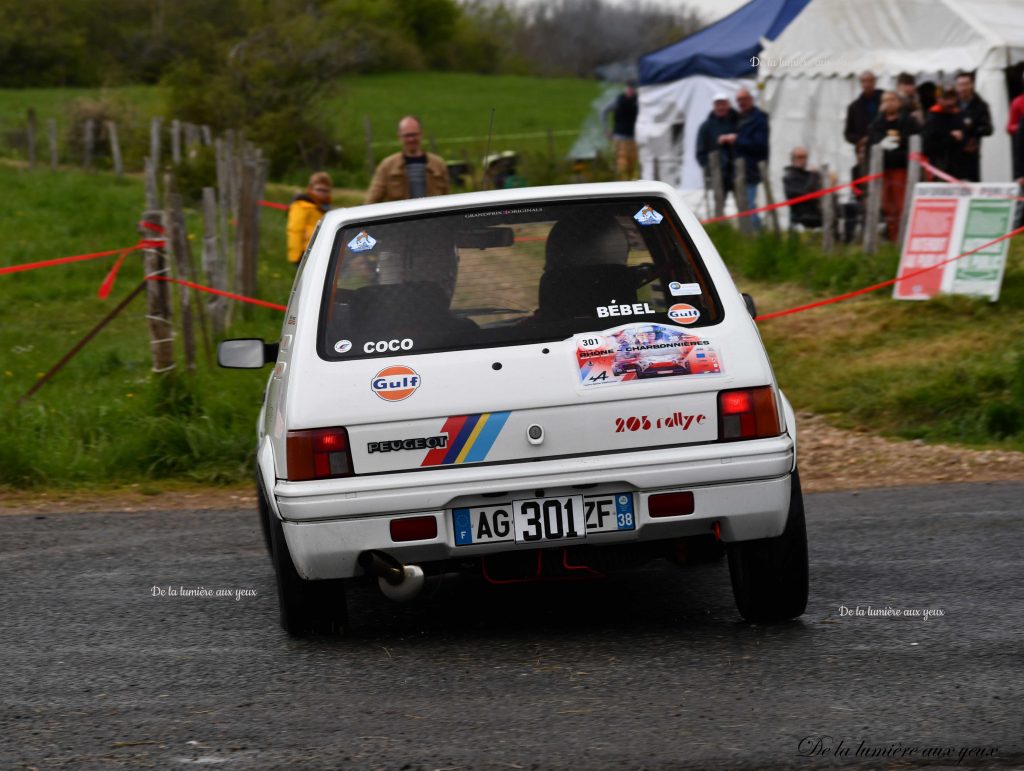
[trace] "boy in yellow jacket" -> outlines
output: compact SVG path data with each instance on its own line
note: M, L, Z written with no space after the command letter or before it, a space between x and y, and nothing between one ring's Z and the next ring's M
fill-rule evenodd
M325 172L316 172L311 176L306 190L297 194L292 200L288 210L287 225L287 258L289 263L297 265L312 235L317 224L326 212L330 209L332 186L331 177Z

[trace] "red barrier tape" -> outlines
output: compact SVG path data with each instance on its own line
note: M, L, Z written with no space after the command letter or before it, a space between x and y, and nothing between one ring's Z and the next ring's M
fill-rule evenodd
M238 301L282 311L286 311L286 306L221 290L216 289L185 280L163 275L151 275L146 277L146 280L171 282L200 291L229 298Z
M882 172L871 175L867 175L846 183L839 184L829 188L816 191L784 201L761 207L718 217L701 220L702 225L740 217L744 217L800 203L830 194L841 189L883 177Z
M968 184L964 181L956 178L952 176L931 164L923 154L919 153L910 153L910 159L917 161L920 165L934 176L948 183L961 184Z
M113 288L118 273L124 260L128 253L128 250L124 250L119 256L98 289L97 294L99 299L104 300L108 297Z
M289 209L288 205L278 203L264 200L259 200L259 204L264 207L276 209L286 211Z
M934 176L948 183L961 185L976 184L968 181L959 179L952 176L931 164L923 154L919 153L911 153L910 158L916 161L925 169ZM1024 197L1014 196L984 195L987 198L995 198L1005 200L1009 200L1024 201Z
M975 253L1002 241L1013 237L1024 232L1024 225L1004 235L994 239L973 249L942 261L933 266L921 269L896 277L892 279L840 295L784 310L756 316L755 321L761 321L793 314L845 300L890 286L898 282L918 276Z
M148 240L144 239L129 247L79 255L58 258L42 261L9 266L0 268L0 275L38 269L57 265L83 261L125 253L141 249L162 247L164 243L163 239L155 240Z

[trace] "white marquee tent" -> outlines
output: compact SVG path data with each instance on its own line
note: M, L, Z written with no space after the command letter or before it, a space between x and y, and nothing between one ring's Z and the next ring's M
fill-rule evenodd
M828 163L844 181L855 162L854 150L843 138L846 107L859 91L857 75L867 69L877 74L880 88L893 87L896 75L905 70L923 80L945 82L959 70L976 71L976 90L990 105L995 133L982 142L982 181L1009 181L1011 173L1010 140L1005 130L1008 114L1007 68L1024 59L1024 2L1013 0L813 0L774 41L767 42L760 55L759 82L764 87L758 104L771 115L770 163L772 179L779 180L793 146L800 144L810 148L812 164Z
M757 69L751 58L760 53L765 42L776 37L804 8L810 0L751 0L734 12L689 37L641 57L638 62L639 88L639 112L636 129L642 177L662 179L687 191L703 190L703 173L695 158L698 128L711 111L713 96L720 91L733 96L740 87L755 88Z

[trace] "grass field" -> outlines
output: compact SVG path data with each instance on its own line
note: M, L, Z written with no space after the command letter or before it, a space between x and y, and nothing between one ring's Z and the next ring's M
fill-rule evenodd
M113 257L0 277L0 429L6 439L0 445L0 484L62 486L180 477L202 483L237 481L249 475L248 460L254 444L254 425L266 373L219 370L202 363L194 377L183 373L158 385L151 376L145 298L140 296L37 395L19 407L16 403L32 384L142 279L141 252L128 256L109 300L97 300L96 291L114 261ZM137 242L136 225L144 194L140 181L78 172L23 171L0 166L0 189L17 205L0 207L0 266L123 247ZM278 212L266 210L263 221L259 296L279 303L286 300L294 271L284 264L283 220ZM277 338L283 315L274 310L251 308L237 310L233 334ZM189 230L200 232L193 217Z
M927 302L893 301L890 289L794 315L763 321L759 325L779 381L796 408L826 414L835 425L904 438L1024 451L1024 238L1013 239L999 303L959 296L942 296ZM755 295L760 313L779 310L894 277L899 256L891 245L870 257L858 253L825 258L810 247L789 244L781 249L768 238L743 244L733 233L715 229L712 235L744 290Z
M364 119L369 117L373 132L375 157L379 159L397 150L396 125L399 118L408 113L420 115L425 125L426 143L451 161L467 157L476 165L485 152L492 107L495 113L491 151L514 150L524 154L524 170L533 170L534 175L551 173L546 168L549 153L560 158L568 151L601 88L596 81L567 78L543 78L519 76L487 76L459 73L410 72L352 77L339 82L333 93L325 96L323 113L342 149L342 168L331 168L341 186L364 186L367 182L365 169L366 149ZM150 117L160 115L168 119L164 93L159 87L129 87L110 89L48 89L0 90L0 155L23 160L26 154L24 132L27 109L35 109L40 123L39 158L47 160L46 119L57 119L63 161L80 163L66 150L70 106L75 99L106 99L120 105L130 116L132 127L121 132L143 146L126 155L139 162L148 147L147 133ZM287 183L299 181L303 174L298 171Z
M140 297L45 387L21 407L16 402L48 368L141 280L141 256L135 253L127 258L112 296L104 302L95 296L113 257L0 277L0 487L109 487L118 484L236 483L249 478L256 417L268 371L227 371L206 365L201 353L199 372L156 381L151 374L144 298ZM780 381L797 409L826 413L834 423L888 435L1024 450L1024 243L1014 242L1000 303L947 296L928 303L898 303L885 292L789 317L766 321L760 325ZM0 164L0 187L8 204L0 208L0 266L123 247L136 242L135 224L144 198L139 179L115 180L110 174L22 169ZM711 231L741 288L753 293L762 311L775 310L893 276L897 257L891 248L871 258L855 252L824 259L810 246L771 240L742 241L727 227ZM293 273L284 263L283 214L264 210L259 297L282 303L287 297ZM283 316L275 310L237 307L232 335L278 339ZM191 232L199 233L194 214L189 216Z

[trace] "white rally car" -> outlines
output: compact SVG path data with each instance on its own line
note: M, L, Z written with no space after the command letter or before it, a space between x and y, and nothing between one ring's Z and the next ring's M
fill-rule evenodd
M413 598L430 576L465 571L497 584L602 576L613 569L663 557L682 562L726 550L738 612L749 621L785 620L803 614L807 597L807 555L804 516L796 459L794 413L778 387L753 319L753 302L740 294L705 231L669 185L637 181L473 193L351 208L326 214L303 257L290 298L279 345L251 339L222 342L218 359L224 367L259 367L274 362L259 423L257 462L261 522L274 560L283 628L294 634L341 631L347 624L345 581L368 575L393 599Z

